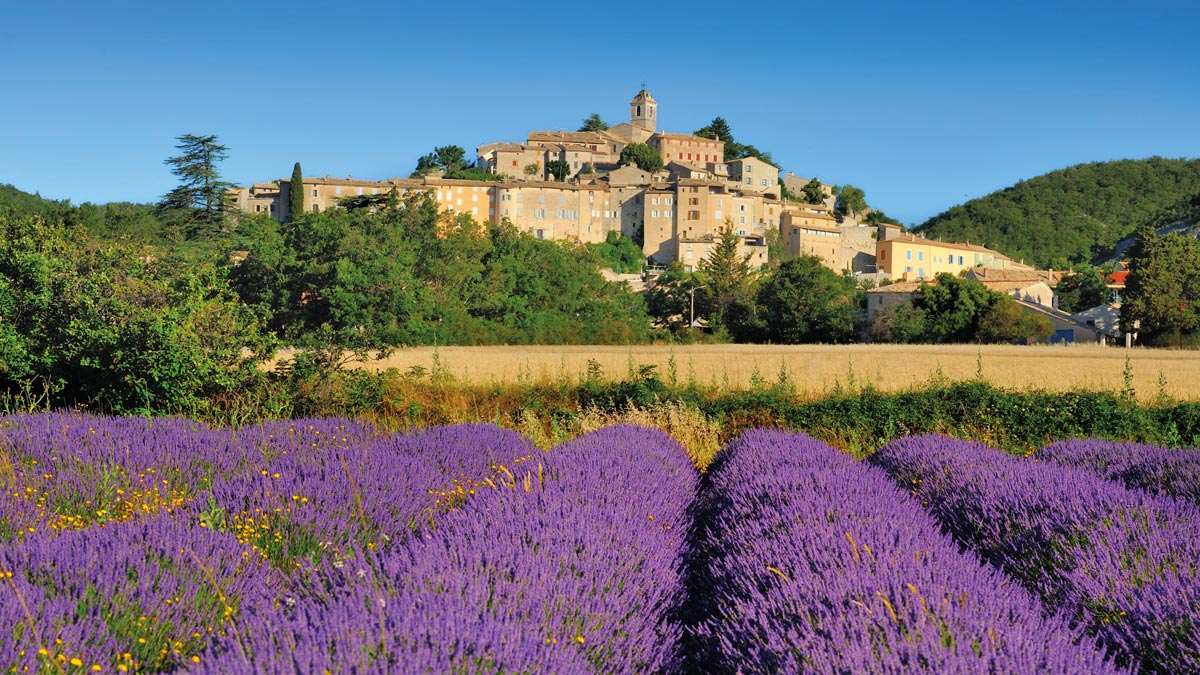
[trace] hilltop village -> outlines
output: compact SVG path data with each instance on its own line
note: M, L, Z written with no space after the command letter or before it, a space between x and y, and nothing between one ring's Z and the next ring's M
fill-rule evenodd
M895 225L867 226L851 216L835 216L832 186L822 185L826 198L823 203L803 203L782 197L786 194L801 195L809 179L789 173L782 176L775 166L754 156L725 161L722 140L657 130L658 101L644 88L629 102L629 122L598 131L532 131L523 143L493 142L476 148L476 166L500 179L487 181L450 179L437 172L418 178L391 178L378 181L328 177L303 177L304 207L316 212L334 208L346 197L385 194L395 189L401 198L416 192L430 195L444 213L469 215L478 221L495 224L507 220L519 229L545 239L574 239L584 243L601 243L612 230L641 243L646 258L663 265L677 260L693 271L728 227L741 237L742 252L756 268L768 263L768 232L777 232L784 256L817 255L829 268L891 279L918 279L979 266L993 268L1021 266L1003 255L980 246L935 242L908 235ZM233 191L233 201L242 211L268 213L281 223L289 219L291 179L283 179ZM632 143L644 143L660 155L664 169L653 174L620 162L621 152ZM558 162L565 163L564 180L556 180L550 169Z
M816 256L831 270L868 278L880 286L868 293L868 318L880 309L910 300L918 285L943 273L967 275L1017 299L1025 309L1051 319L1063 341L1096 341L1117 336L1115 310L1109 308L1103 317L1073 317L1057 310L1053 287L1062 273L1041 271L980 245L927 239L888 223L868 224L849 214L836 212L832 186L821 183L824 198L819 204L796 201L810 181L753 156L725 161L723 140L658 130L658 101L643 87L629 103L629 122L594 131L532 131L522 143L494 142L477 147L475 164L490 180L450 178L435 170L421 177L368 180L328 177L303 177L304 209L318 212L338 207L342 200L395 192L401 199L416 194L428 195L449 216L466 214L480 223L508 223L541 239L571 239L587 244L604 242L611 231L638 242L649 262L664 266L678 260L686 271L695 271L729 227L740 237L739 252L757 269L769 263L768 242L774 234L783 257ZM243 212L268 213L279 222L288 221L292 179L282 179L232 191L233 204ZM663 169L652 173L621 162L622 150L640 142L658 153Z

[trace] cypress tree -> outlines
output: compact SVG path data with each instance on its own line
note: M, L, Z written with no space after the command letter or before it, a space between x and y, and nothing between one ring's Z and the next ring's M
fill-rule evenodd
M298 216L304 212L304 191L303 187L301 166L299 162L296 162L292 173L289 196L289 220L295 220Z

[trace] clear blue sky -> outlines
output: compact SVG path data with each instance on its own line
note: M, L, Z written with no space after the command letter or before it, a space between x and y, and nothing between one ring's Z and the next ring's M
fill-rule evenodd
M954 205L1048 171L1083 162L1124 158L1200 156L1200 5L1191 1L884 2L822 3L505 3L117 2L5 2L0 28L0 182L71 202L154 201L176 184L162 160L173 154L176 135L216 134L230 149L221 174L240 185L289 176L294 161L301 161L306 175L405 176L433 145L456 144L469 149L496 140L521 140L530 129L573 129L592 111L613 124L628 119L628 102L644 80L660 103L660 127L671 132L692 132L720 114L739 140L769 151L787 171L864 188L869 203L912 225Z

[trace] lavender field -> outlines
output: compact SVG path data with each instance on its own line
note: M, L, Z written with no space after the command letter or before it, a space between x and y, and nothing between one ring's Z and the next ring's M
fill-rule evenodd
M544 451L514 432L489 425L454 425L395 435L347 420L294 421L228 430L180 420L49 414L0 418L0 672L388 673L1200 673L1200 542L1196 452L1079 441L1055 444L1027 459L944 437L908 437L860 462L802 434L753 430L726 447L702 475L676 440L657 430L614 425Z

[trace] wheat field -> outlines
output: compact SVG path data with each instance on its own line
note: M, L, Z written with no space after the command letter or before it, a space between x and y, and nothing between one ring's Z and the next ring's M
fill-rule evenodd
M959 345L810 345L788 346L756 345L657 345L653 346L560 346L418 347L398 349L386 358L352 365L373 370L396 369L402 373L441 373L462 383L483 384L577 382L586 376L591 362L606 380L622 380L650 365L663 381L723 387L748 387L757 379L767 384L778 382L783 373L798 393L818 396L836 390L869 386L886 391L906 390L936 381L960 381L981 376L994 385L1014 389L1122 391L1129 380L1142 401L1165 395L1180 400L1200 399L1200 352L1120 348L1095 345L1041 346Z

